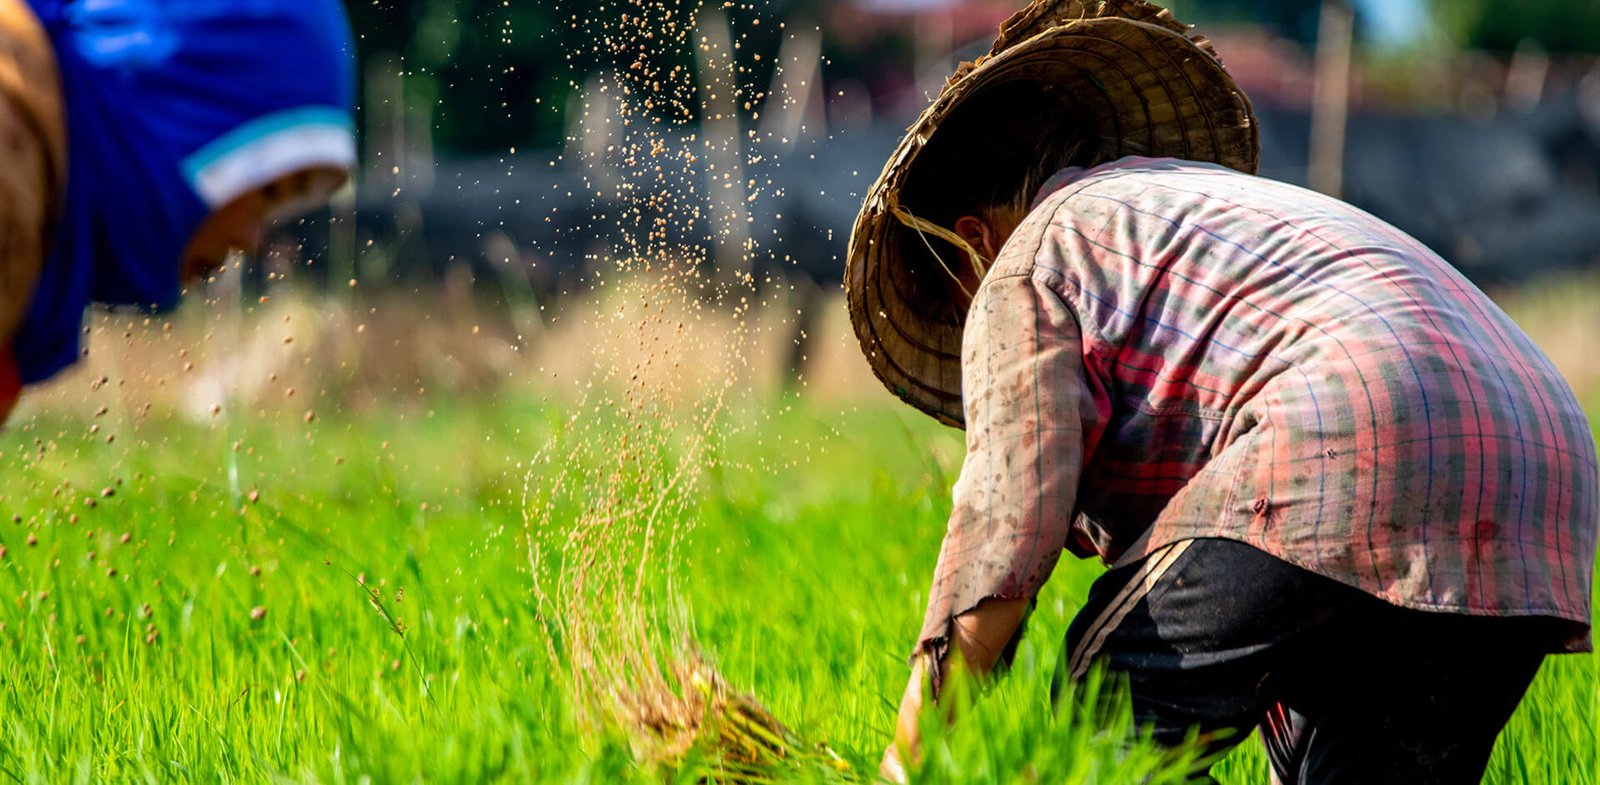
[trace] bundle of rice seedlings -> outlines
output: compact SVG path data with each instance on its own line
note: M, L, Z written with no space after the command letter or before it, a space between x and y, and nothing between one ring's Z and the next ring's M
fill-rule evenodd
M824 744L810 744L782 723L752 696L734 690L710 663L698 654L690 654L671 666L674 684L662 679L650 688L637 688L618 697L618 718L633 741L634 753L642 763L695 774L698 782L731 783L735 785L766 785L805 772L810 780L849 783L865 781L845 761Z

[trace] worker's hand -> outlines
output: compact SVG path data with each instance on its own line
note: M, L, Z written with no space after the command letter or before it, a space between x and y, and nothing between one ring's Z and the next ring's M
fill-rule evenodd
M990 599L954 619L951 629L955 652L941 663L926 654L916 657L897 715L894 739L880 766L880 775L890 783L906 782L906 766L914 768L921 762L922 742L919 722L925 701L930 693L930 668L941 667L942 683L949 683L955 659L959 659L970 674L983 677L993 671L1007 643L1018 630L1028 605L1027 601L1018 599ZM947 702L942 707L946 721L954 720L954 707Z
M906 783L905 767L908 762L913 766L920 762L921 752L920 717L929 687L928 667L931 660L931 656L921 655L914 660L911 674L901 700L897 714L893 741L885 753L880 768L881 778L892 783Z
M899 758L896 746L890 746L884 753L879 769L880 779L893 785L906 785L907 779L904 767Z

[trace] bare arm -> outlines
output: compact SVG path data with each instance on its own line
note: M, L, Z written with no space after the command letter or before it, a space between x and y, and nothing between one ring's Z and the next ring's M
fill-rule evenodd
M993 671L1003 650L1017 632L1029 602L1019 599L989 599L956 618L952 626L952 642L964 666L976 676L985 676ZM911 676L901 700L897 716L894 742L885 755L880 774L892 782L904 782L902 755L911 762L921 758L921 742L918 719L922 711L929 684L927 669L932 658L920 655L913 664ZM944 681L950 677L955 658L947 657L940 665ZM952 706L942 706L948 719L953 719Z
M1070 536L1084 456L1093 450L1097 432L1109 409L1109 400L1084 370L1084 338L1073 311L1044 277L1014 273L986 279L968 312L963 339L962 388L967 447L961 475L952 491L952 507L918 640L918 650L960 654L938 663L919 656L899 709L895 733L896 744L885 757L884 775L893 779L902 753L910 763L921 753L917 723L931 675L939 685L954 660L979 676L990 673L1017 631L1030 600L1045 583ZM1038 237L1017 249L1037 248Z

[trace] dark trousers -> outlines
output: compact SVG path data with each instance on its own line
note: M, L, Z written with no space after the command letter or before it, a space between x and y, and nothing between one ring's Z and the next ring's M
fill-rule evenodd
M1197 729L1209 753L1222 754L1259 727L1278 783L1478 783L1495 742L1561 630L1559 620L1534 618L1486 618L1403 609L1234 541L1205 538L1178 544L1101 576L1069 630L1063 670L1079 679L1097 662L1127 682L1137 720L1163 745L1178 746Z

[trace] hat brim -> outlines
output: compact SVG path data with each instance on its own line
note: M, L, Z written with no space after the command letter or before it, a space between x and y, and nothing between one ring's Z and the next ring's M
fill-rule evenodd
M995 86L1020 81L1036 81L1073 101L1094 118L1103 162L1133 155L1211 162L1254 174L1259 157L1259 131L1248 100L1216 58L1203 45L1169 26L1116 17L1066 21L963 69L912 126L869 191L851 236L846 274L847 305L859 341L877 377L898 397L949 426L963 427L960 358L964 314L950 298L939 268L915 269L901 252L901 241L936 242L902 226L893 214L917 157L938 132L940 124L967 99ZM996 142L1004 141L1005 128L995 129Z

